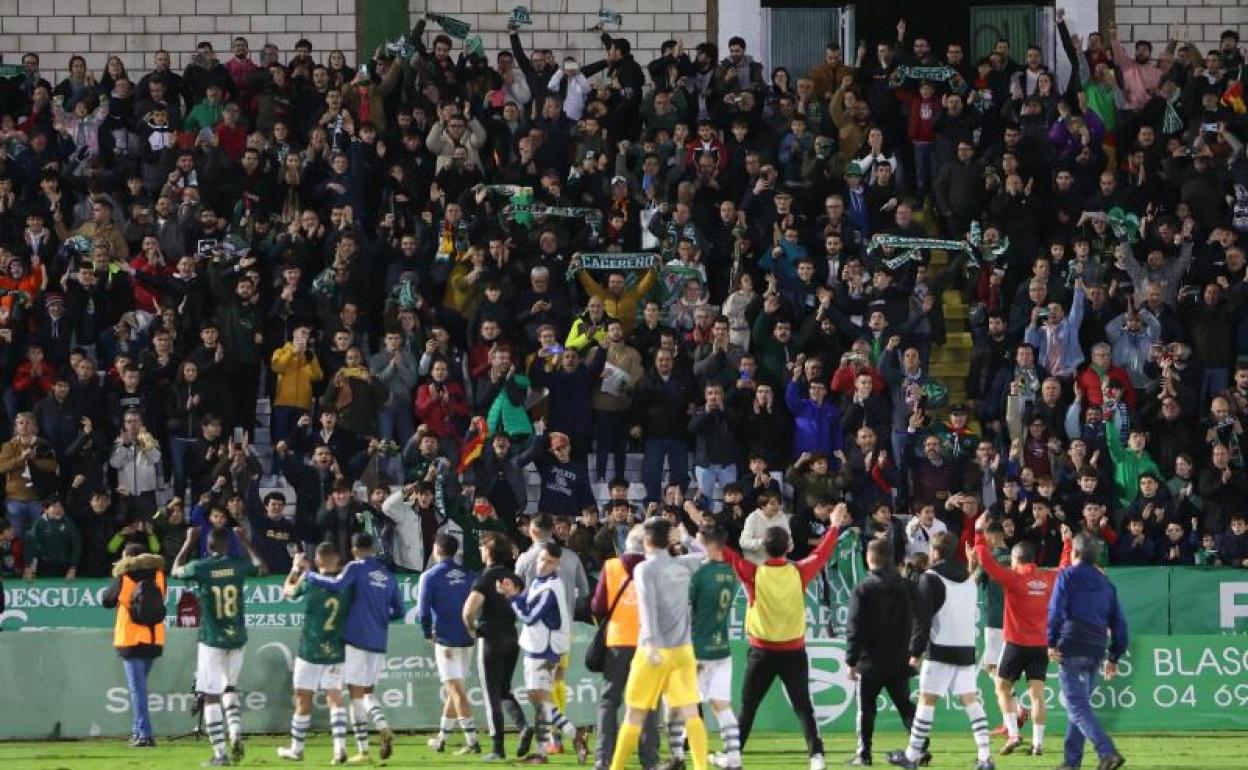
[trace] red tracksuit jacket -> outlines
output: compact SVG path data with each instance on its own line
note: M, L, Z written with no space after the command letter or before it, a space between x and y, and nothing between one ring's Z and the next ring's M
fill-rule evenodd
M1049 602L1059 571L1038 568L1035 564L1025 565L1015 568L1006 567L997 563L984 537L978 533L975 540L976 553L980 564L989 577L1001 585L1005 594L1004 623L1004 641L1020 646L1047 647L1047 626Z

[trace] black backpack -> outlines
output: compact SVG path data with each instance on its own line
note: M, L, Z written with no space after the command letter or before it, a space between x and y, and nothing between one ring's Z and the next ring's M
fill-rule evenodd
M165 621L167 613L165 601L154 574L150 574L137 580L135 588L130 598L129 612L132 622L142 626L154 627L161 624Z

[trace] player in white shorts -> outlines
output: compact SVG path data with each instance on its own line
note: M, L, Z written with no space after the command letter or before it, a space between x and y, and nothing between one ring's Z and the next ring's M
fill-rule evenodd
M346 740L347 711L342 699L344 647L342 632L346 621L348 596L336 595L323 588L310 586L303 579L303 572L296 562L283 587L284 593L290 599L306 598L299 650L294 664L293 683L295 704L291 722L291 744L276 750L279 758L301 762L312 717L313 698L318 691L324 691L329 708L334 764L344 764L347 760ZM315 560L319 573L328 576L337 574L341 564L336 545L324 541L316 549Z
M225 530L213 530L207 537L208 558L189 561L190 554L199 542L200 530L192 527L174 561L172 576L190 583L201 607L195 688L204 698L203 712L205 731L212 745L213 756L206 764L213 766L225 766L242 759L244 754L241 717L241 697L236 689L243 662L244 649L247 641L245 595L245 578L258 574L261 562L240 528L236 535L251 561L228 557L229 533ZM228 734L230 755L226 753Z
M934 719L936 701L946 695L953 695L963 704L977 747L977 763L974 770L996 770L991 755L987 718L977 685L978 668L976 664L977 608L978 590L974 575L953 558L958 542L945 533L933 538L931 545L932 568L922 574L918 584L915 619L910 645L911 665L919 666L919 699L911 729L908 748L888 753L888 760L891 764L911 770L917 770L924 754Z
M982 668L991 674L995 675L1004 647L1004 630L1000 628L985 627L983 631L984 649L981 661Z
M350 709L357 753L347 760L349 764L367 764L371 762L368 724L370 720L380 737L379 758L384 761L392 755L394 734L373 692L384 666L389 624L404 617L403 601L395 578L386 566L375 558L376 544L371 534L357 531L352 538L352 554L355 558L336 576L309 574L304 578L310 586L322 588L336 597L349 597L350 605L342 631L344 645L343 678L350 697ZM336 483L332 495L349 494L349 489ZM300 557L298 566L302 571L307 569L307 557Z
M698 540L705 552L705 561L691 577L689 591L691 618L691 639L697 663L697 683L701 701L709 705L716 718L724 750L710 755L711 764L736 770L741 767L740 736L737 719L732 707L732 661L728 640L728 620L739 586L735 571L724 561L723 550L727 541L727 531L714 524L701 527ZM676 762L683 762L684 723L674 714L668 721L669 748Z
M437 752L444 752L448 738L458 724L464 733L465 745L457 752L461 754L481 754L482 750L477 733L466 686L475 640L464 621L463 610L477 578L475 573L462 567L455 559L460 545L456 537L447 532L436 536L433 555L436 562L421 575L418 585L417 615L425 637L433 643L436 663L444 698L438 734L428 739L428 746Z
M344 646L344 661L342 669L342 676L345 686L363 689L374 689L384 667L385 659L384 653L367 650L348 644Z
M473 651L473 647L457 647L434 644L436 666L440 682L445 685L449 682L466 680L471 667Z

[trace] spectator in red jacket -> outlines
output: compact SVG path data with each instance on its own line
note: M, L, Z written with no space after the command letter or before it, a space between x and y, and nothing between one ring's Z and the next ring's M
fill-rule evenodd
M1089 364L1077 374L1075 383L1085 405L1101 406L1103 402L1103 383L1109 380L1122 384L1123 397L1130 409L1136 409L1136 393L1132 385L1129 373L1121 367L1111 363L1111 346L1105 343L1098 343L1092 347Z
M717 133L711 121L705 119L699 122L696 135L688 140L685 145L685 166L689 168L696 168L700 156L709 152L715 160L719 172L722 173L728 169L729 152Z
M924 197L931 188L934 173L933 156L935 137L934 127L937 118L942 112L941 101L935 94L935 87L929 80L920 83L918 97L912 100L910 108L908 135L913 146L916 170L916 182L919 194Z
M34 340L28 343L26 360L19 364L14 374L12 389L19 399L24 399L30 406L46 396L53 386L55 372L53 366L45 360L43 348Z
M416 398L416 409L418 417L431 433L437 436L445 454L457 455L466 421L470 411L462 385L449 379L449 368L446 361L438 360L433 363L430 370L430 379L418 388Z

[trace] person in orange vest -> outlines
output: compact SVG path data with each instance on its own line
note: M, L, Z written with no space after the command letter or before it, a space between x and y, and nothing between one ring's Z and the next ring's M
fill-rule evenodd
M113 643L123 661L133 718L131 746L137 748L155 748L148 702L147 680L156 658L161 656L166 638L164 622L164 603L167 596L167 582L164 559L158 554L147 553L140 543L125 546L122 557L113 568L114 581L103 596L103 607L116 609Z
M596 729L599 737L595 747L595 767L605 768L610 764L619 727L619 712L632 661L636 651L640 629L636 593L631 581L634 568L645 560L642 525L636 524L630 530L626 538L624 552L618 557L606 561L591 601L591 611L599 623L607 622L605 666L602 673L604 681L598 705ZM639 748L641 767L652 768L659 765L658 711L651 711L643 724Z

